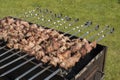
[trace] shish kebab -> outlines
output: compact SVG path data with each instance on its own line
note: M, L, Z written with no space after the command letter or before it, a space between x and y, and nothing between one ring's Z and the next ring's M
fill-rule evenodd
M69 37L63 35L52 29L45 29L41 27L37 28L39 27L35 24L31 24L31 25L27 22L19 20L15 20L12 18L8 17L0 21L1 26L0 27L0 35L1 35L0 39L3 39L9 43L6 45L10 48L19 49L22 51L27 52L28 54L36 56L36 59L40 60L45 63L49 63L55 66L57 66L57 64L66 69L67 69L75 65L76 62L87 53L89 53L92 49L96 47L96 42L89 43L86 39L81 40L79 39L74 39L70 40ZM64 67L64 62L68 61L71 60L72 60L72 64L71 62L68 66Z

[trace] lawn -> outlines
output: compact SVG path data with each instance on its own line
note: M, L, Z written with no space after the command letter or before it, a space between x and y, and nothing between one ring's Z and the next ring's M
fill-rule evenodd
M107 37L98 43L108 46L107 59L106 58L105 73L105 80L120 80L120 44L120 25L120 1L118 0L0 0L0 18L2 18L6 16L10 16L17 17L21 16L23 13L24 12L33 9L38 6L40 6L43 8L47 8L54 11L54 12L58 13L60 12L64 14L65 15L69 15L69 16L77 18L77 16L80 20L80 24L81 24L86 21L90 20L93 21L93 25L99 24L102 26L100 26L101 28L105 26L105 25L109 25L115 28L115 30L114 34L107 36Z

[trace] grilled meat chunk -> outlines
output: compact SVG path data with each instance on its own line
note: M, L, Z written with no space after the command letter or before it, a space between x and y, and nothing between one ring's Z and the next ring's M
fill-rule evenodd
M71 57L67 59L66 59L59 65L63 68L68 69L72 67L77 63L75 62L78 62L81 57L81 54L78 52L76 53Z

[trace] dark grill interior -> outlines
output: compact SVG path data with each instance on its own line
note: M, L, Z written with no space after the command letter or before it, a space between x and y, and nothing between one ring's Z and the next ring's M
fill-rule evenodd
M29 56L24 53L17 50L10 49L5 46L6 45L5 42L1 41L0 42L0 64L1 62L0 67L0 73L1 79L6 80L15 80L13 79L20 80L42 80L48 77L50 77L50 80L61 80L66 79L71 80L69 79L74 79L77 74L87 65L90 61L102 51L103 51L105 47L98 44L96 48L95 49L91 51L91 53L86 55L84 58L80 59L80 60L72 69L68 71L62 70L61 72L61 69L57 67L53 67L53 66L47 64L43 64L42 62L35 60L35 58L31 56ZM64 72L65 71L65 74L67 72L67 74L62 75Z

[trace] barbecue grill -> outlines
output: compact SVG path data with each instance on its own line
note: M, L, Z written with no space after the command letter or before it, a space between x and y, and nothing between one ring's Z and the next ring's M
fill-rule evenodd
M40 61L36 60L35 57L24 54L25 53L18 50L13 49L9 49L6 45L6 44L7 43L2 40L0 40L0 80L102 80L104 77L105 55L106 56L107 47L103 45L97 44L96 48L94 49L88 54L83 58L80 59L79 62L76 63L75 66L68 70L63 69L58 66L56 67L53 66L48 64L44 64ZM71 32L69 31L76 30L78 27L72 29L67 32L63 32L59 31L59 33L61 33L65 35L70 37L72 39L79 38L79 37L75 36L77 34L82 30L85 28L89 27L92 23L93 22L89 21L82 25L81 30L79 30L72 35L68 33ZM96 40L99 41L103 38L108 34L113 32L114 29L113 28L108 31L105 36L105 34L103 34L104 31L108 29L109 30L109 28L107 25L104 29L97 34L92 36L90 39L90 40L96 36L100 36L100 38ZM81 36L80 37L81 40L84 36L85 36L91 32L96 30L97 28L98 30L99 25L98 25L93 29L91 29L89 30ZM71 26L73 26L73 24L71 22L66 22L70 20L72 20L68 17L67 16L65 24L68 24ZM61 17L62 15L55 15L57 14L53 15L56 17L57 16L57 20L56 18L54 18L54 22L55 24L56 19L58 22L58 18L61 19L62 19ZM42 18L43 22L41 23L47 23L44 20L43 15ZM48 22L52 20L53 20L53 18L51 19L49 15L49 20L47 20ZM28 16L30 19L31 11L29 16L29 14L27 14L27 18ZM54 25L53 28L56 28L56 23L55 25L54 23L55 27ZM74 23L79 20L77 19L73 23ZM35 14L34 16L38 15L39 14ZM44 10L47 12L48 12L48 10ZM44 26L42 27L47 28L49 27L44 27ZM61 22L60 24L62 25ZM51 11L50 13L52 13ZM15 19L17 19L16 17ZM41 10L40 11L41 13ZM26 15L25 16L26 18ZM32 17L33 19L33 16Z

